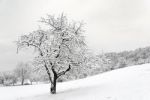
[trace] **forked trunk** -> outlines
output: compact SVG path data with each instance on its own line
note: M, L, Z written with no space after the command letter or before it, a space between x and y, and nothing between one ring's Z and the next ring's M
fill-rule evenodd
M57 77L55 75L54 78L52 82L51 81L51 86L50 90L51 94L56 94L56 83Z
M62 75L63 75L72 68L69 67L71 66L70 64L67 70L66 68L66 70L59 73L55 73L57 72L52 68L53 76L54 74L53 78L51 78L49 77L51 81L51 89L50 88L51 94L56 94L56 84L57 78L61 76ZM53 80L51 80L51 79L52 79Z

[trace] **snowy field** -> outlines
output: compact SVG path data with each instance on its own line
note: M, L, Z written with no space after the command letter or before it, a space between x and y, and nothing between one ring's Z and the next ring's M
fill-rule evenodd
M98 75L87 78L69 82L59 83L57 89L57 93L58 94L54 95L49 94L49 86L48 84L36 85L20 86L10 87L0 87L0 100L150 100L150 64L144 64L146 65L141 65L124 68L108 72Z

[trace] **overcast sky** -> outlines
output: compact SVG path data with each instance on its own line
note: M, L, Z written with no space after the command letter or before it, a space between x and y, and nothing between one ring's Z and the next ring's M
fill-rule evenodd
M23 51L16 55L16 46L14 42L21 34L26 34L33 31L37 29L39 24L38 20L43 17L47 14L53 14L58 15L64 12L68 18L77 21L85 21L86 36L86 40L89 47L95 52L104 52L117 51L117 52L125 50L130 50L135 49L141 47L150 46L150 0L0 0L0 70L6 70L13 69L19 61L27 61L32 59L33 52L28 52Z

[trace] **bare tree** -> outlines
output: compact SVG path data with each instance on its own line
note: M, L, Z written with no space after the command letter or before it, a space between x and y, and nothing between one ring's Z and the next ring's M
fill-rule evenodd
M17 76L17 77L21 79L21 85L25 84L24 83L24 80L30 77L31 70L27 63L20 62L20 64L19 62L15 70L14 71Z
M81 23L69 23L66 17L62 13L62 15L56 18L56 17L49 15L45 18L42 18L41 22L45 24L46 25L48 29L44 30L40 29L31 33L30 34L21 36L19 40L17 41L18 51L20 48L29 47L34 47L35 49L38 53L37 57L35 57L36 61L38 66L37 67L41 68L41 66L45 69L49 77L50 83L51 81L51 86L50 90L52 94L55 94L56 92L56 82L59 77L63 75L65 75L66 72L70 71L71 67L79 66L82 62L83 55L82 54L80 51L82 50L85 45L84 40L84 36L82 36L82 34L84 31L82 29L83 24Z
M13 87L17 81L17 76L15 72L13 71L11 71L10 73L10 77Z

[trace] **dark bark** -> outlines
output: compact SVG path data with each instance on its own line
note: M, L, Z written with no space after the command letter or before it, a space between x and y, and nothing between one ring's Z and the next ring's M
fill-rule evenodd
M59 73L58 73L54 70L54 66L52 66L53 78L53 80L51 82L51 89L50 87L51 94L56 94L56 84L58 77L61 77L59 76L63 75L71 69L71 65L69 65L69 66L66 70Z
M21 85L24 85L24 77L21 82Z
M46 63L45 61L45 65L44 65L47 73L49 77L49 79L51 83L50 93L52 94L56 94L56 86L57 82L56 84L58 77L61 77L59 76L63 75L71 69L71 65L69 65L69 66L66 70L59 73L55 71L54 67L56 67L51 64L52 65L51 72L52 70L52 74L50 74L50 72L46 64Z
M50 82L52 82L51 75L49 70L45 62L45 65L44 65L49 78Z
M55 75L52 82L51 81L51 86L50 90L51 94L56 94L56 83L57 77Z
M71 69L71 65L69 65L69 66L66 70L59 73L58 74L57 76L59 77L63 75Z
M51 90L50 88L51 94L56 94L56 84L58 76L57 75L56 71L54 70L54 66L52 66L53 78L53 80L51 82Z

